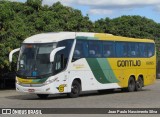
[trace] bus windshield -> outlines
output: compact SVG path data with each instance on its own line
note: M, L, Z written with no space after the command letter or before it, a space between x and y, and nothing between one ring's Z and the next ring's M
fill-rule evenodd
M52 63L50 63L50 54L52 50L56 48L57 43L51 43L47 44L23 44L21 47L21 49L17 67L17 74L18 76L27 77L36 77L44 75L51 74L52 72Z

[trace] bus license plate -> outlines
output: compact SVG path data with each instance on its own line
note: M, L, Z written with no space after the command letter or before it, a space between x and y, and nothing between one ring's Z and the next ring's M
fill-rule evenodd
M28 92L35 92L35 89L28 89Z

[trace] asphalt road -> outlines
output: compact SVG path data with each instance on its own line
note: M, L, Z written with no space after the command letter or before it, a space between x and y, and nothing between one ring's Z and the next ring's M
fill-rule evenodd
M152 85L144 87L142 91L136 92L123 92L120 90L114 90L116 91L110 93L102 94L97 93L97 91L87 92L83 92L79 98L69 98L65 95L50 95L48 99L46 100L39 99L36 95L32 94L29 94L19 93L14 90L0 90L0 107L3 108L160 108L160 80L158 80Z

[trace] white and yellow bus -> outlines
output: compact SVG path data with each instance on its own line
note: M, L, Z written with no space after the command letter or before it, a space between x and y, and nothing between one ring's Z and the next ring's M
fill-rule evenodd
M81 91L97 90L100 92L110 89L120 88L127 89L129 92L141 90L143 86L153 84L156 78L156 61L155 44L153 40L147 39L139 39L116 36L109 34L100 33L64 32L59 32L55 33L48 33L38 34L30 37L24 40L20 48L14 50L10 52L9 59L12 63L12 56L15 52L20 51L18 60L17 65L16 88L17 92L33 93L37 94L41 98L47 98L49 94L67 93L69 97L78 97Z

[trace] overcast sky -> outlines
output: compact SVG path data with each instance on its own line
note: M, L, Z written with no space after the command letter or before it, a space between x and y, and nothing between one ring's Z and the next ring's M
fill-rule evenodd
M118 17L124 15L137 15L144 16L148 18L152 19L157 22L160 23L160 0L43 0L43 4L51 5L56 2L59 1L64 5L70 6L77 9L81 10L83 14L84 15L88 14L91 20L94 21L98 19L107 17L112 18ZM11 1L26 2L26 0L25 0L13 0Z

